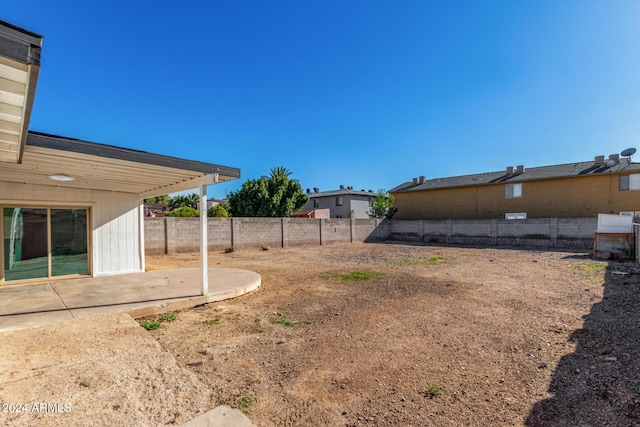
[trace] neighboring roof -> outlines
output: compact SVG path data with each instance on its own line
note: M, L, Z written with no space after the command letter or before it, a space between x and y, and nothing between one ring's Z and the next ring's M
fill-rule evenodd
M307 217L311 215L314 211L312 210L300 210L293 212L291 216L294 217Z
M293 212L291 216L297 218L330 218L330 209L326 208L320 208L322 209L301 210Z
M483 173L477 174L426 180L422 184L411 181L399 185L389 191L391 193L437 189L508 183L513 183L542 180L574 177L600 175L610 173L620 173L640 171L640 163L632 163L626 158L621 158L618 163L610 167L600 162L591 161L548 166L527 168L521 173L508 173L507 171Z
M40 67L40 55L43 37L37 34L0 20L0 162L20 163L26 141L28 127L32 110Z
M361 191L346 189L341 189L337 190L332 190L320 192L320 191L316 192L314 191L306 193L309 198L328 197L332 197L342 195L358 195L370 197L378 195L377 193L370 191Z
M145 198L196 188L202 185L239 178L240 170L236 168L167 156L92 142L29 131L22 164L6 164L0 167L0 181L13 182L132 193ZM60 182L51 180L50 175L62 175L74 177L73 181Z

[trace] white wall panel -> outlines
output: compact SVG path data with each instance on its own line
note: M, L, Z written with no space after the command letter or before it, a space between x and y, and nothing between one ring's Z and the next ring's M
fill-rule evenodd
M129 272L140 272L142 263L139 255L130 248L137 247L139 240L139 231L137 218L138 214L138 202L135 196L128 194L110 192L94 191L94 199L96 203L95 212L94 237L96 241L94 245L96 252L94 256L94 275L100 275L117 274Z

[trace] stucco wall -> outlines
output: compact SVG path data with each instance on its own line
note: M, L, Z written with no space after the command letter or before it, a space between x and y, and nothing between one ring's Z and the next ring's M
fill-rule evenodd
M622 211L640 211L640 191L619 191L619 174L604 174L600 175L539 181L522 182L522 198L506 198L505 183L484 185L469 187L394 193L395 205L399 209L393 219L504 219L505 213L526 212L528 218L566 218L597 217L597 213L610 213L617 214Z

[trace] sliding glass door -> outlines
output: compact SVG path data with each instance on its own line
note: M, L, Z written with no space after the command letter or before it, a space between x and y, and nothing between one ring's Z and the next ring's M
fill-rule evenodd
M5 207L2 211L4 246L4 275L5 281L21 280L79 274L89 274L88 249L88 209Z

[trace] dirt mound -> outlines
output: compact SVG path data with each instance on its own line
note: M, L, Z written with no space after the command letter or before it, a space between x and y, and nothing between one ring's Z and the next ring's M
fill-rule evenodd
M61 426L116 425L155 426L174 423L181 424L214 407L208 388L193 373L177 364L174 356L163 351L159 344L127 314L110 314L96 317L0 334L0 400L3 406L0 415L0 424L7 426Z

